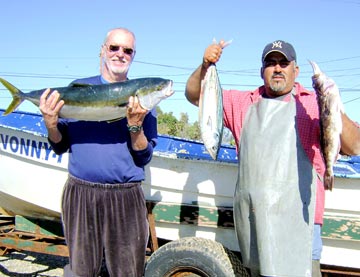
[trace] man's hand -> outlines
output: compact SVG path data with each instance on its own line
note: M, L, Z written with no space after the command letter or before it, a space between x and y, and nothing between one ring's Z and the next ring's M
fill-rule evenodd
M39 108L42 114L44 119L45 125L48 131L48 138L52 141L56 143L61 142L62 136L57 127L59 117L59 113L60 109L64 106L65 102L62 100L59 101L60 95L56 90L50 94L50 89L46 89L42 95L41 94Z
M137 97L131 96L130 95L127 111L127 117L128 125L133 126L133 125L140 126L141 126L146 115L148 111L142 108Z
M210 64L218 62L221 56L223 48L224 48L232 42L230 41L226 42L223 40L222 40L218 43L217 44L215 40L214 43L208 46L205 51L203 58L203 67L207 68L211 65Z
M130 96L127 111L127 117L128 125L131 126L142 126L143 122L144 119L148 111L142 108L139 102L137 97ZM147 139L144 133L142 128L138 131L134 132L130 132L132 149L137 151L145 149L147 147L148 143Z
M46 89L42 95L41 94L39 108L43 116L45 123L45 124L48 129L52 129L57 127L58 119L58 115L60 110L63 106L65 101L61 100L59 101L60 98L60 94L56 91L55 91L50 94L50 89Z

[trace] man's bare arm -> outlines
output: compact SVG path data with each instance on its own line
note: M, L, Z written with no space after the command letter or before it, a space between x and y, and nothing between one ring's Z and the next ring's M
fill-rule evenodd
M346 114L342 114L342 121L343 125L341 137L341 153L348 155L360 155L360 129Z

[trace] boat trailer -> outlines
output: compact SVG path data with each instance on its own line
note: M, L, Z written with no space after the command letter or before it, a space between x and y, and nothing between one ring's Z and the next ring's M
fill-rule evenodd
M70 255L68 251L63 233L61 221L58 221L26 217L15 215L17 216L6 215L0 213L0 256L5 255L7 252L16 250L19 251L27 251L66 257ZM147 253L152 253L158 249L159 247L155 229L155 218L152 212L154 206L154 202L147 202L148 215L148 219L150 227L150 236L147 251Z
M12 250L20 250L62 256L68 256L68 249L62 234L61 223L59 222L49 221L41 219L31 219L20 216L16 216L0 215L0 255L3 255Z
M52 220L30 218L17 215L13 216L0 213L0 257L11 251L24 251L68 257L69 254L63 234L61 222ZM157 203L151 201L147 201L148 217L150 232L148 247L147 246L146 255L149 256L159 248L159 242L157 237L155 228L156 214L156 209L154 209ZM352 269L325 265L321 265L322 277L360 276L360 271L356 269Z

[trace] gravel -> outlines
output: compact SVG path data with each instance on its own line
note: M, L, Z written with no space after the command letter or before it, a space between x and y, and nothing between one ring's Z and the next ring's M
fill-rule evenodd
M63 276L63 269L66 264L68 264L68 259L69 258L65 257L36 253L32 252L22 251L20 252L11 252L4 255L0 257L0 276L17 276L21 277L44 276Z

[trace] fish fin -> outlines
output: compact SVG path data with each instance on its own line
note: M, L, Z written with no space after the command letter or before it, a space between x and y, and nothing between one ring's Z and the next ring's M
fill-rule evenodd
M73 87L87 87L92 86L92 85L84 83L72 83L68 86Z
M126 103L122 103L116 106L120 107L126 107L128 104L128 102L124 102Z
M124 118L125 117L119 117L121 118L117 118L110 120L105 121L108 123L112 123L120 120Z
M211 116L209 116L206 124L211 130L213 129L213 125L212 121Z
M232 39L230 40L229 40L223 43L222 48L223 49L232 43L233 39ZM212 44L213 43L214 44L218 44L217 40L215 39L217 38L213 38ZM219 44L220 46L220 43Z
M339 99L339 100L336 104L336 110L338 113L342 113L346 112L344 110L343 102L342 104L341 99Z
M342 101L340 101L339 106L340 111L341 113L345 113L345 109L343 104Z
M317 64L316 62L309 60L308 61L310 64L312 68L313 72L313 78L316 78L322 73L320 68Z
M12 101L6 110L3 114L3 115L7 115L14 111L24 100L23 93L22 91L18 89L7 81L1 78L0 77L0 82L9 90L12 95L13 99Z
M214 149L211 149L213 150L209 152L209 153L213 160L217 160L217 155L215 147Z
M334 186L335 178L334 180L334 175L331 175L325 174L324 179L324 185L325 189L327 189L331 191Z
M233 39L231 39L229 40L224 43L222 48L224 49L226 47L232 43Z

